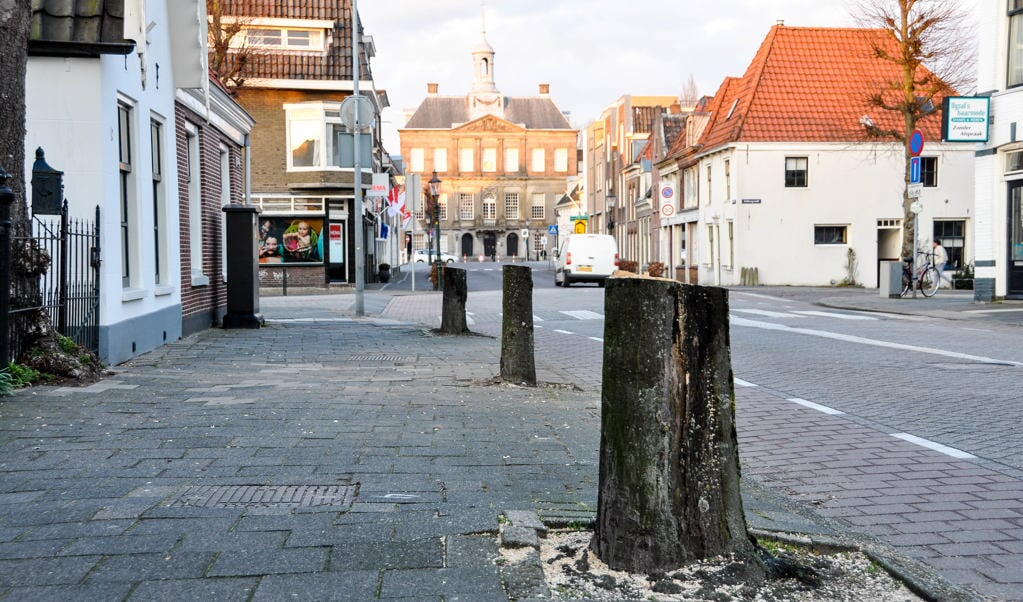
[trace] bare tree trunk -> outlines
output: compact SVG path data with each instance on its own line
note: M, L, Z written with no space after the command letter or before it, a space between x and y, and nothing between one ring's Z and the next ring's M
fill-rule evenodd
M469 332L465 311L467 296L467 284L466 269L447 267L442 270L444 280L443 285L442 318L440 331L444 334L450 334L461 335Z
M734 418L734 388L730 360L727 290L718 288L685 285L673 281L645 278L609 278L606 292L598 514L591 550L613 569L636 571L669 570L698 559L731 554L747 565L750 579L761 580L764 570L755 553L755 542L748 533L739 490L739 464Z
M533 286L531 269L527 266L505 265L503 269L503 295L502 304L503 312L500 367L502 380L532 386L536 385L536 378L534 348L534 331L532 301Z
M25 187L25 96L28 38L31 3L22 1L12 2L0 2L0 105L4 106L0 113L0 166L13 176L9 184L17 199L11 208L12 222L19 224L27 213L24 199Z

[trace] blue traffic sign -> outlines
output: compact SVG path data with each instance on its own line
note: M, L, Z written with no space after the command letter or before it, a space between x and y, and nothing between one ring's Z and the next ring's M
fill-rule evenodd
M558 233L558 226L556 225L549 225L548 228L548 234L551 235L557 235Z
M909 147L911 155L915 157L920 155L923 149L924 143L924 139L921 130L915 129L911 134L909 140Z
M918 155L910 158L910 184L916 184L921 183L921 159Z

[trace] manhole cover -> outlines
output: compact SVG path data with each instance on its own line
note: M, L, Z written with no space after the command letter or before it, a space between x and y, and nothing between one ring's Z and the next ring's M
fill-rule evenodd
M244 485L210 486L197 486L189 487L176 499L166 505L173 507L222 508L261 507L315 507L324 506L333 507L342 506L347 507L353 503L358 490L358 484L350 486L336 485L264 486Z
M413 357L393 354L358 354L348 356L348 361L362 361L399 362L412 361Z

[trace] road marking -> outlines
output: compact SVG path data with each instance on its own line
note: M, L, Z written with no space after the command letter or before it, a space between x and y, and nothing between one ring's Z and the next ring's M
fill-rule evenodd
M570 311L561 311L560 313L564 314L579 320L598 320L604 318L601 314L591 311L585 310L574 310Z
M731 308L731 312L738 312L754 314L766 317L783 318L801 318L804 316L794 315L793 313L770 311L771 310L753 309L749 309Z
M568 334L570 335L574 334L573 332L559 329L556 329L555 332L564 334Z
M830 317L848 320L877 320L876 317L854 314L837 313L833 312L817 311L794 311L793 313L804 315L818 316L823 317Z
M533 315L533 318L534 322L540 322L544 321L542 318L536 315Z
M734 378L734 382L736 386L745 387L757 387L758 385L743 380L738 378Z
M906 433L893 433L891 436L901 439L958 459L971 459L976 458L976 456L954 448L943 445L939 443L922 438Z
M847 342L893 349L924 353L984 363L992 363L1016 366L1023 366L1023 362L1019 362L1008 360L1000 360L983 356L978 356L928 347L901 344L820 330L795 327L741 318L732 318L730 321L731 325L789 332L797 334L802 334Z
M594 337L587 337L591 340L603 343L603 339L602 338Z
M992 314L1010 312L1018 312L1023 311L1023 308L1001 308L997 309L971 310L966 310L962 313L975 314Z
M786 400L805 407L813 409L829 415L844 415L844 412L822 405L799 398L790 398Z

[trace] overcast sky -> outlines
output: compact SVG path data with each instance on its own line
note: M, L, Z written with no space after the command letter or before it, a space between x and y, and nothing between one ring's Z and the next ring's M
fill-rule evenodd
M692 74L701 95L713 95L725 76L741 76L772 25L781 20L792 26L853 26L846 0L529 0L389 0L358 0L357 4L366 32L374 37L377 53L371 64L376 87L386 90L392 107L384 112L384 140L389 154L399 153L396 129L404 125L404 110L415 108L425 98L427 82L438 82L441 95L467 94L472 82L472 48L480 37L485 13L487 39L495 51L494 74L497 87L504 96L536 96L539 83L550 83L553 102L569 114L574 127L583 128L621 95L679 95Z

